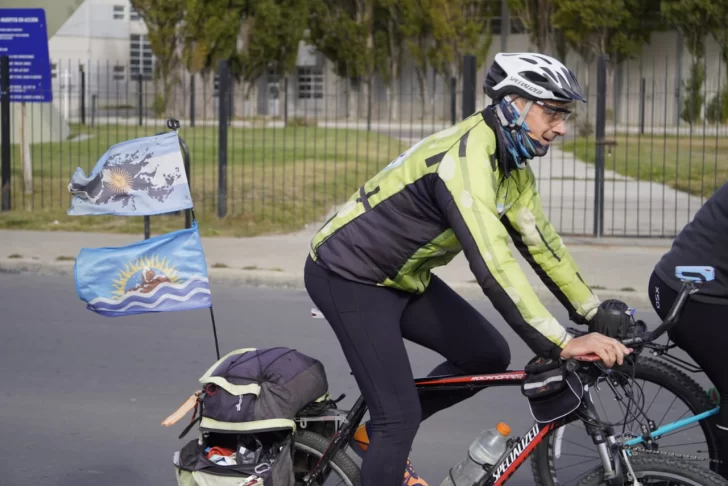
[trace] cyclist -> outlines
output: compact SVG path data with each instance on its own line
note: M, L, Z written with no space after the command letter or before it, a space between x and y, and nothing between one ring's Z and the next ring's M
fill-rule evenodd
M586 325L601 303L584 280L558 234L543 213L529 159L545 155L554 138L565 134L570 102L585 101L575 75L560 62L548 56L530 53L498 54L487 74L483 88L494 103L451 127L430 136L411 147L363 185L314 236L305 266L305 284L310 296L333 329L370 410L371 421L355 438L368 445L361 469L361 486L426 485L414 472L407 457L421 421L473 395L469 390L418 397L403 338L438 352L447 360L432 370L430 375L497 372L508 369L511 350L502 335L472 306L430 271L449 262L462 250L480 286L506 321L537 355L554 359L596 352L611 367L631 351L617 341L598 333L572 338L540 302L508 247L508 235L568 311L572 320Z
M679 321L668 333L669 338L689 355L703 370L716 388L720 398L721 408L716 420L721 475L728 480L728 375L725 371L728 366L725 349L725 344L728 337L723 321L728 305L728 183L724 183L704 204L696 213L692 221L685 226L674 240L670 250L663 255L655 267L648 284L648 292L655 311L664 320L676 299L682 284L674 275L675 267L680 265L711 266L715 267L715 279L702 285L699 292L692 295L683 308Z

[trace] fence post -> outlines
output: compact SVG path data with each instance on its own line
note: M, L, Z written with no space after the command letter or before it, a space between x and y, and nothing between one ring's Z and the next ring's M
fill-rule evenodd
M227 147L228 115L227 111L229 106L227 101L228 91L228 65L226 60L221 60L219 64L219 91L218 95L219 121L219 142L218 146L219 154L218 200L218 217L222 218L227 214Z
M190 78L190 126L193 127L195 126L195 75L191 73Z
M451 123L452 125L456 124L456 116L457 118L456 110L457 80L455 76L452 76L450 85L451 103Z
M287 74L284 78L284 127L287 127L288 115L288 78Z
M370 75L367 82L368 83L367 90L367 105L368 103L367 110L367 131L371 131L372 106L372 76Z
M605 131L606 119L606 100L607 66L608 56L603 54L598 57L597 72L597 95L596 118L595 177L594 214L594 237L603 237L604 195L604 167L605 163L604 156Z
M86 113L85 105L86 97L85 98L86 90L86 80L85 71L83 65L79 65L80 79L80 113L81 125L85 125Z
M643 76L640 81L640 113L639 117L640 131L641 134L644 134L645 126L645 116L646 94L646 80Z
M95 125L96 108L97 94L92 94L91 107L91 126L94 127Z
M141 71L138 76L138 125L141 126L143 125L143 76Z
M0 133L2 177L1 192L1 211L7 211L11 210L11 196L10 137L10 101L9 60L9 56L0 56L0 113L1 133Z
M463 84L462 107L462 119L464 119L471 115L475 112L476 101L475 97L476 71L476 58L472 55L465 55L463 61Z

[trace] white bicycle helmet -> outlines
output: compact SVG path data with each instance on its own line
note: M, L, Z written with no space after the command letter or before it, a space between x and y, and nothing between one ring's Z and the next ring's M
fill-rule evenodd
M566 102L577 101L586 102L581 88L573 72L556 59L542 54L534 53L498 53L486 76L483 88L487 95L495 102L499 101L503 96L510 94L517 94L525 98L533 100L550 100Z

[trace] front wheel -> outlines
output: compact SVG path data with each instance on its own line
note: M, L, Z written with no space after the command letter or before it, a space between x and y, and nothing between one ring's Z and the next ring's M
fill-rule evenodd
M630 457L629 461L637 479L641 485L660 484L695 486L701 486L728 485L728 482L719 475L711 470L665 456L646 456L639 455ZM580 486L595 486L606 485L603 468L601 466L582 478L576 485ZM630 478L624 465L624 485L636 484L634 478Z
M310 472L318 462L328 447L331 440L310 431L301 430L297 432L295 438L293 463L294 467L295 486L304 485L310 476ZM325 475L320 477L315 486L360 486L359 468L355 462L344 452L340 450L335 454L330 462Z
M657 427L710 410L715 406L709 399L705 391L691 378L670 364L647 356L639 356L629 378L622 374L616 374L611 388L605 381L601 383L599 389L592 387L591 392L598 412L602 418L625 418L624 402L627 396L642 395L641 407L631 409L630 415L637 418L627 425L615 426L615 433L623 437L633 437L641 435L640 425L651 419ZM572 485L586 472L599 465L601 460L582 422L576 419L554 431L535 449L531 462L535 483L540 486ZM679 453L700 460L702 467L717 470L717 463L710 461L717 459L717 440L710 420L703 420L688 427L682 428L665 435L656 441L660 451ZM615 400L615 389L623 397L621 402Z

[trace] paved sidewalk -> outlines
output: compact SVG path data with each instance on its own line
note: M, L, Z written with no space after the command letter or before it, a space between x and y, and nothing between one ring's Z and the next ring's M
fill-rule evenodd
M218 237L202 239L211 280L232 285L244 285L303 288L303 268L313 228L295 234L242 238L228 238ZM666 239L576 238L564 237L564 241L580 266L584 277L596 290L601 299L611 297L620 298L631 305L650 308L645 291L653 266L670 246L671 240ZM123 246L143 239L143 235L128 235L97 233L51 232L0 230L0 272L24 271L67 274L72 278L73 260L82 247ZM483 294L477 284L462 253L447 266L434 271L467 298L484 298ZM513 252L537 292L545 302L555 302L554 298L519 253L512 247Z

